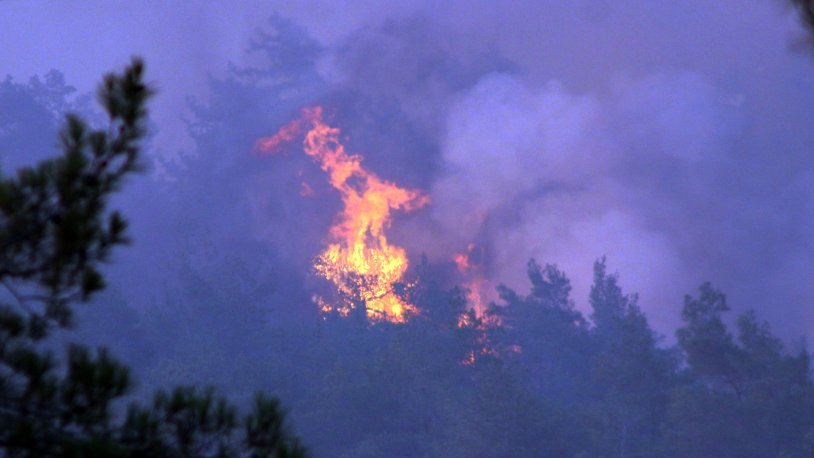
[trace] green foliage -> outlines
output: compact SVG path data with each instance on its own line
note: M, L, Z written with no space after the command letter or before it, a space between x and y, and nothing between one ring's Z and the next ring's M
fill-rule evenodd
M749 457L778 456L810 456L806 443L814 417L814 391L809 372L809 356L805 350L796 355L787 353L781 341L771 333L767 323L758 321L754 312L748 311L737 319L737 339L728 332L722 316L729 308L724 295L706 282L700 287L698 298L686 296L682 313L685 324L676 333L688 365L691 382L674 391L664 429L664 446L671 456L698 457L711 455Z
M5 456L36 457L195 457L206 456L297 457L306 455L302 446L287 433L278 401L258 394L253 409L240 425L236 408L210 388L178 387L169 392L159 391L148 408L132 403L123 417L115 404L133 389L129 368L115 360L105 348L94 350L78 345L70 345L63 360L57 357L48 338L58 328L71 328L75 303L85 302L106 286L100 265L108 260L113 248L127 242L127 222L118 212L108 210L108 202L127 176L139 169L140 141L145 134L146 102L153 92L143 81L144 66L137 59L120 75L106 75L99 91L99 100L108 115L108 125L103 129L92 128L76 115L69 115L61 134L62 155L19 170L16 176L0 179L0 283L6 289L0 304L0 448Z
M595 398L586 411L586 415L591 419L589 430L594 453L613 451L613 456L651 456L659 440L659 432L670 391L675 383L676 361L671 351L657 346L658 340L638 305L638 295L623 293L617 275L607 274L605 259L601 258L594 266L594 281L590 293L593 326L591 333L593 351L590 357L593 381L596 387Z

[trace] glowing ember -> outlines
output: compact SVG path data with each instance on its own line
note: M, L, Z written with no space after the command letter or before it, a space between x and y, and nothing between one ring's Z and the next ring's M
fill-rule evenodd
M255 146L262 153L275 153L282 143L293 140L302 129L309 128L304 141L304 152L315 159L328 174L331 185L340 192L344 206L335 225L330 230L331 242L316 260L314 268L318 274L334 283L342 297L342 303L334 306L319 298L315 301L324 313L336 312L344 317L357 307L364 306L368 319L401 322L416 311L414 306L405 302L393 292L394 284L400 282L409 264L404 248L389 244L384 232L391 224L391 210L411 211L428 204L429 198L417 190L408 190L384 180L362 167L362 156L347 153L339 139L340 129L324 123L322 106L304 110L303 117L286 125L274 136L260 139Z

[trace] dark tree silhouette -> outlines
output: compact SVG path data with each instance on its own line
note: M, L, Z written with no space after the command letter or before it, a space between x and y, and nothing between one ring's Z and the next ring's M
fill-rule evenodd
M3 177L0 183L0 283L5 290L0 302L0 448L6 456L41 457L57 456L98 457L238 456L275 457L304 456L304 449L284 428L284 417L276 400L258 393L252 409L240 424L236 408L209 388L187 386L158 392L149 407L131 403L125 410L119 404L132 388L131 371L102 348L93 350L79 345L69 345L63 359L56 354L52 337L56 330L73 327L74 305L87 301L106 286L100 265L108 259L114 247L127 243L125 218L117 212L108 209L108 200L121 186L126 177L139 169L140 141L145 133L146 103L153 91L143 81L143 63L136 58L121 74L105 76L98 98L108 116L108 126L96 130L78 117L70 114L61 133L62 155L19 170L15 177Z

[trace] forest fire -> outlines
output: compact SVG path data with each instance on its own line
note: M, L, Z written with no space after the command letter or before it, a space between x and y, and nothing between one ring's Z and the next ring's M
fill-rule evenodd
M458 326L472 328L476 331L475 347L467 353L462 363L466 365L473 365L479 357L490 355L495 356L499 353L494 347L489 337L488 329L502 325L497 315L488 313L488 304L487 293L489 286L484 270L485 248L469 242L465 252L453 254L452 259L464 281L465 298L470 307L470 311L459 316ZM520 351L518 347L512 351Z
M478 317L484 317L487 308L487 304L484 293L487 288L487 283L483 271L484 255L484 251L483 247L479 247L473 243L469 243L465 252L453 254L452 259L456 266L458 271L465 280L464 286L466 290L466 295L467 301Z
M408 259L404 249L389 243L384 231L391 223L391 210L413 211L429 203L429 197L417 190L405 189L380 178L362 166L362 157L346 151L339 138L340 129L324 123L322 106L303 110L303 116L280 129L275 135L257 140L256 147L261 153L275 153L282 144L293 140L305 128L304 152L315 159L323 170L328 173L330 183L341 195L343 206L336 224L329 229L331 242L316 260L314 266L317 273L335 285L340 297L340 303L334 306L321 298L314 299L324 313L334 312L347 317L356 307L364 307L367 318L372 321L404 322L417 309L397 296L392 289L401 280L408 267Z

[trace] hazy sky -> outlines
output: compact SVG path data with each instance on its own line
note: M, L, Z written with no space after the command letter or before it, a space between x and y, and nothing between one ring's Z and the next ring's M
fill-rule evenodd
M155 154L166 155L193 148L184 124L189 96L205 102L210 94L210 78L224 76L230 63L249 65L248 43L275 13L300 25L325 48L318 61L327 100L334 100L339 119L345 110L374 111L356 99L389 99L428 148L404 159L434 200L423 215L394 230L406 236L411 255L423 251L439 262L472 240L488 248L489 277L522 289L527 258L557 263L573 278L577 303L584 311L592 261L604 254L627 288L641 293L641 305L657 328L665 333L676 322L682 296L707 279L724 289L738 311L752 307L791 335L814 333L814 55L792 11L780 0L612 1L608 0L397 2L365 1L237 2L96 1L52 2L0 0L0 73L21 80L58 68L81 91L91 90L102 73L121 67L133 55L143 55L160 94L154 101ZM363 151L374 165L389 153L386 139L382 151ZM396 181L400 170L381 171Z

